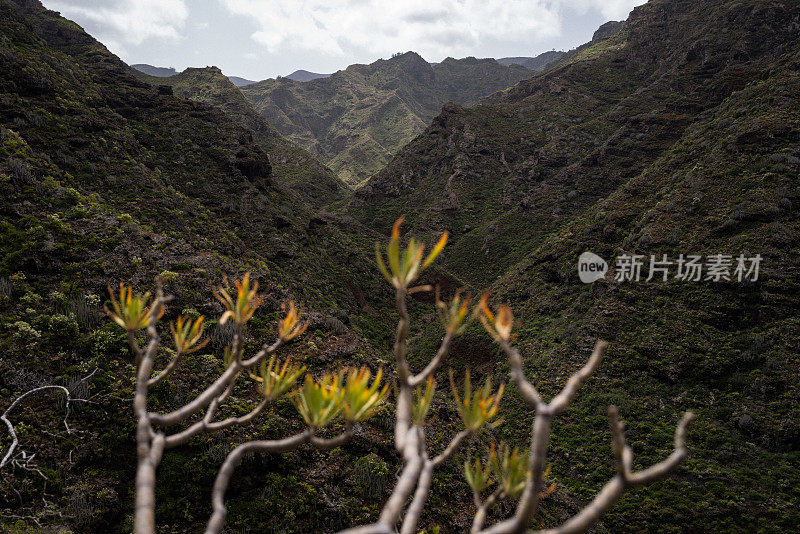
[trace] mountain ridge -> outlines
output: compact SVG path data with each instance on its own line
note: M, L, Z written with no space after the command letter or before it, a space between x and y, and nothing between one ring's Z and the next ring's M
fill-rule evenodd
M170 86L178 96L218 107L235 121L253 132L256 140L270 156L276 178L317 207L342 199L346 191L345 187L332 171L320 163L310 154L286 140L260 115L244 97L240 91L218 67L190 68L170 77L151 77L138 72L132 72L135 77L154 86Z
M446 101L454 99L464 102L471 102L533 75L532 71L519 66L503 67L491 59L481 60L470 58L459 60L449 58L433 67L416 53L410 52L385 60L380 60L368 65L352 65L328 77L299 83L285 78L265 80L245 87L241 90L264 117L285 137L308 150L335 171L347 184L356 185L381 168L402 145L421 132Z

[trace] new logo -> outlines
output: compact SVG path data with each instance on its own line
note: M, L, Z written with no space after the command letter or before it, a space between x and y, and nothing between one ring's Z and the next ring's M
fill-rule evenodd
M597 280L604 278L608 270L608 264L604 259L591 252L586 251L580 255L578 263L578 272L580 280L584 283L591 283Z

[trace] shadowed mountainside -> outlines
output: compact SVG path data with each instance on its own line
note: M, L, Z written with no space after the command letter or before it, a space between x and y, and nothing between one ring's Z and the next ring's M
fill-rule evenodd
M287 186L318 207L343 198L346 188L333 172L322 164L307 152L283 138L262 116L258 114L236 86L216 67L189 68L179 74L169 77L153 77L134 71L133 76L156 87L164 85L171 87L176 95L195 101L206 103L220 109L238 123L253 132L255 140L263 150L269 154L275 180Z
M547 398L581 364L597 336L613 342L607 359L555 425L549 460L557 489L543 501L533 526L553 526L583 506L612 474L606 406L618 405L639 467L660 460L672 447L672 428L683 409L698 412L688 436L689 458L674 477L626 495L597 526L596 532L792 532L800 520L800 407L798 215L800 159L800 8L794 0L655 0L636 9L624 26L615 22L539 76L519 67L499 71L494 60L447 60L433 68L413 53L304 83L272 79L243 88L251 100L264 96L276 102L259 107L260 117L216 68L196 69L147 83L78 27L31 0L0 1L0 382L4 399L43 383L65 383L98 369L88 391L97 401L68 416L74 434L64 433L58 406L44 399L19 410L21 439L47 478L16 468L0 477L0 528L102 532L129 532L135 450L130 406L133 365L123 334L100 316L106 282L131 281L144 291L158 274L177 299L166 315L220 315L207 289L226 275L252 270L267 296L247 335L248 349L272 335L281 300L301 302L313 325L291 348L293 357L321 369L364 364L389 368L391 294L371 263L373 232L387 234L394 219L404 213L413 232L430 243L445 228L453 235L442 256L444 268L424 281L485 289L513 307L527 374ZM245 459L230 490L228 527L233 531L325 532L374 519L397 466L396 454L380 441L392 424L392 413L360 428L350 446L330 453L307 452ZM208 515L208 489L229 446L247 435L278 437L299 428L287 401L252 427L194 441L167 454L159 471L157 518L167 532L197 532ZM589 249L612 262L620 254L762 254L762 268L758 282L578 282L577 257ZM460 471L460 457L436 473L421 525L448 533L468 530L472 501ZM317 207L347 202L329 170L279 136L264 117L329 157L363 176L382 166L410 131L417 135L336 214ZM219 373L222 361L204 351L189 358L171 380L153 388L152 408L170 410ZM458 377L468 366L475 376L506 376L509 367L475 323L456 344L450 361ZM442 335L430 307L413 301L412 364L425 362ZM507 421L485 438L522 444L531 415L511 386L501 409ZM439 449L459 427L454 410L437 395L429 440ZM245 414L258 402L251 388L235 389L229 415ZM498 94L482 83L500 71L504 88L518 75L527 79ZM212 321L208 332L216 349L225 344L225 331ZM451 94L477 106L440 105Z
M602 461L608 447L603 405L614 402L635 424L627 432L643 452L669 448L668 428L683 409L695 409L699 416L690 433L690 456L681 477L630 494L602 523L611 532L652 530L656 516L659 532L712 531L716 532L791 531L797 519L800 424L797 350L800 266L797 261L800 152L800 8L792 1L704 2L654 0L635 9L620 32L581 48L550 71L485 99L471 109L449 104L430 126L355 194L348 211L367 225L378 225L403 213L419 235L448 227L454 236L444 262L453 275L478 288L489 286L521 316L520 344L526 349L528 373L549 392L575 366L595 335L611 340L613 349L597 377L554 435L553 473L580 502L590 497L611 470ZM645 277L650 255L704 254L763 256L759 282L616 282L610 278L587 286L577 280L577 260L583 251L593 251L611 262L622 253L643 255ZM506 363L489 352L479 356L465 341L461 359L502 374ZM576 456L572 450L588 435L592 443ZM648 453L643 465L658 457Z
M281 302L293 298L313 322L307 333L289 352L300 361L312 356L315 369L379 362L392 330L375 316L385 313L392 300L369 252L373 239L358 226L309 206L278 173L280 163L266 152L258 135L213 106L177 97L168 86L153 87L134 78L128 67L75 24L29 0L0 0L0 352L0 390L5 401L41 384L69 383L96 370L88 386L76 394L94 400L69 414L70 433L64 432L59 406L48 397L32 399L15 412L22 450L36 452L35 463L43 475L10 466L0 475L0 530L130 532L135 455L131 409L133 362L122 333L101 312L108 286L129 280L141 292L152 288L156 275L176 298L163 319L172 321L180 313L217 319L221 311L209 288L248 269L260 282L265 299L247 334L248 352L273 336ZM292 518L281 524L308 532L367 519L376 506L353 492L351 483L327 484L325 499L314 488L296 484L293 473L314 471L321 464L343 482L364 449L338 452L334 459L317 453L279 459L259 458L231 491L243 500L232 506L231 530L243 529L245 524L266 529L271 513ZM230 433L194 442L169 454L159 470L158 523L175 532L197 532L209 515L207 491L230 442L242 441L242 434ZM153 390L150 401L154 410L169 410L220 374L222 348L231 337L213 320L207 331L215 348L186 360L171 382ZM246 431L273 437L300 427L285 405ZM233 393L233 411L250 410L257 397L245 383ZM279 500L262 494L265 483L281 493ZM327 497L344 505L323 513ZM197 77L216 83L208 72L197 72Z

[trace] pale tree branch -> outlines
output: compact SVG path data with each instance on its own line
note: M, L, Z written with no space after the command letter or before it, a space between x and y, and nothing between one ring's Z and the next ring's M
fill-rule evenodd
M429 492L432 477L435 465L424 456L422 460L424 464L419 476L415 493L411 503L404 517L400 533L403 534L415 534L417 531L417 525Z
M537 409L542 402L541 397L533 384L526 379L522 366L522 359L519 351L506 340L500 339L498 343L509 359L511 379L517 386L523 398L532 408Z
M398 520L408 497L414 489L416 485L423 466L423 458L420 452L420 433L417 426L410 429L406 437L404 455L405 465L390 497L386 502L379 518L378 523L392 527Z
M325 439L314 436L313 431L309 429L290 437L279 440L270 440L252 441L239 445L230 452L219 470L212 491L212 502L213 512L205 530L206 534L217 534L222 531L227 514L227 510L224 503L224 497L233 474L245 454L258 452L271 453L278 453L296 449L302 445L308 443L322 451L340 446L352 437L352 427L349 423L343 433L331 439Z
M644 470L632 473L627 458L631 458L630 449L625 443L622 424L618 420L617 408L610 406L609 411L616 468L618 474L605 484L589 505L585 507L576 515L557 528L537 532L541 534L576 534L585 532L592 527L607 510L611 508L629 487L648 483L664 477L676 468L687 455L685 444L687 428L694 416L692 412L686 412L676 428L674 442L674 449L668 458Z
M71 433L67 420L69 415L70 405L73 402L84 402L84 399L73 399L68 388L60 385L47 385L32 389L18 396L6 409L0 417L0 419L6 426L12 441L6 453L0 461L0 469L2 469L11 459L15 450L19 443L18 437L13 425L8 417L15 408L26 398L47 391L61 391L65 396L65 410L63 423L67 433ZM90 374L80 380L78 384L88 381L99 369L94 369Z
M231 365L205 390L189 403L174 411L164 414L150 413L150 420L155 424L161 426L168 426L181 422L209 405L214 399L224 393L238 377L242 370L252 367L267 357L272 355L283 342L280 338L271 344L265 344L257 354L246 360L235 359Z
M205 418L193 424L183 431L176 434L171 435L166 438L166 448L172 448L184 444L191 438L203 432L214 432L234 426L248 423L264 411L268 404L268 400L264 399L252 410L243 416L235 417L230 417L220 421L213 422ZM211 413L211 408L208 412Z
M396 292L396 304L400 318L397 328L396 337L393 349L398 377L398 392L396 408L395 439L395 446L398 452L403 453L406 448L405 444L411 425L411 415L412 389L409 382L411 374L407 358L407 338L410 321L407 309L405 288L398 288Z
M612 444L617 475L604 486L591 503L559 528L534 532L541 534L576 534L585 532L595 524L599 519L620 497L627 488L637 485L645 484L664 477L676 468L687 455L685 444L686 429L694 414L687 412L676 428L673 453L665 460L639 472L632 472L633 454L625 442L622 424L619 420L616 408L612 406L609 410ZM564 410L574 397L578 389L597 368L608 346L604 341L598 341L588 362L577 372L570 377L562 391L548 405L529 393L536 389L525 388L528 392L526 400L533 403L536 413L532 435L530 457L530 474L515 514L512 518L498 523L484 530L477 530L482 534L499 534L524 532L539 504L542 481L542 476L553 417ZM520 385L528 381L521 374L521 359L518 352L502 340L503 350L510 356L513 378Z
M577 372L570 377L562 391L548 404L555 415L561 413L572 400L576 394L579 387L592 375L599 365L603 358L608 347L608 343L604 341L598 341L587 363Z
M465 429L456 434L444 451L435 457L431 462L435 468L437 467L447 460L455 451L458 448L465 438L469 437L472 433L468 430Z
M179 350L176 354L165 367L165 368L154 377L150 378L147 383L148 387L151 387L157 384L170 375L173 370L175 369L182 358L182 354Z
M597 368L607 348L607 342L598 341L587 363L569 378L563 390L548 404L543 401L533 385L524 377L521 357L516 349L510 346L507 341L500 339L500 346L509 357L512 378L518 386L525 400L535 408L536 414L533 425L529 457L529 475L514 516L483 531L487 534L500 534L523 532L538 508L543 482L543 473L545 468L553 417L562 411L574 397L578 389Z
M424 383L431 374L433 374L447 356L449 352L450 344L453 338L452 333L446 333L438 350L435 356L423 370L409 379L409 384L412 388Z
M155 472L163 450L164 443L163 436L154 435L147 408L148 382L152 372L153 363L160 341L156 325L164 304L169 299L164 297L160 284L157 284L156 298L152 306L146 331L150 340L144 351L138 350L134 344L130 347L141 357L138 366L134 397L134 413L137 419L136 441L137 445L136 498L134 520L134 534L151 534L155 529ZM135 337L129 335L129 339L135 343Z
M424 463L417 482L417 487L413 498L404 518L401 530L401 534L412 534L416 533L417 525L429 493L432 476L435 468L439 466L451 456L459 446L465 438L471 434L469 430L464 430L455 435L444 451L432 459L428 459L428 455L425 451L424 432L420 428L419 432L421 437L421 459Z
M473 492L476 506L476 512L470 532L474 534L480 531L485 522L488 511L498 499L502 498L503 492L502 486L498 486L489 496L485 501L481 502L479 492Z
M7 428L12 441L6 453L0 461L0 469L2 469L11 459L15 450L18 445L18 437L12 424L8 417L13 409L23 400L28 397L44 391L48 391L57 390L63 392L66 398L66 404L67 406L64 421L65 428L69 433L69 429L66 418L68 414L68 409L71 398L69 391L66 387L57 385L49 385L38 387L22 394L13 401L0 417L0 421L4 422Z

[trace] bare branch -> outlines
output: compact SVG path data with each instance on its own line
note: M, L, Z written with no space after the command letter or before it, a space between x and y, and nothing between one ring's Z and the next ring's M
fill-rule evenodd
M397 450L402 453L405 449L405 441L411 426L411 417L412 389L409 383L409 379L411 375L409 365L406 357L407 353L407 338L410 321L406 303L406 292L404 288L398 288L396 292L396 305L400 318L397 328L395 343L393 348L398 376L398 393L396 409L395 438L395 445Z
M555 414L562 412L574 397L578 389L594 372L602 360L608 346L607 342L599 340L596 344L594 349L587 363L577 372L572 375L563 389L550 403L551 408Z
M522 366L522 359L518 350L514 347L510 345L508 341L500 339L499 344L502 349L508 357L511 369L511 378L517 386L524 400L534 409L538 409L542 402L541 397L533 384L526 379L524 373Z
M594 525L605 512L612 507L628 487L647 483L662 478L672 471L686 456L685 440L688 424L694 417L693 412L686 412L676 428L673 453L665 460L642 471L632 473L628 461L625 457L631 458L630 449L626 444L622 432L623 427L618 419L617 409L611 405L609 412L612 433L614 453L618 474L607 483L595 497L592 502L558 528L538 532L542 534L576 534L585 532Z
M11 459L15 450L18 445L18 437L12 424L8 417L15 407L23 400L28 397L44 391L57 390L63 392L66 398L66 411L64 421L64 425L69 433L69 428L67 425L66 418L68 414L68 410L71 399L70 393L66 387L58 385L46 385L48 386L37 387L22 394L13 401L0 417L0 421L4 422L7 428L12 441L6 453L0 461L0 469L2 469Z
M694 418L694 413L688 410L684 415L676 429L674 440L674 449L670 456L663 461L641 471L628 473L626 482L631 485L639 485L648 483L662 478L675 469L680 462L688 455L687 451L685 447L686 434L688 425Z
M6 453L0 461L0 469L2 469L11 459L15 450L18 445L18 438L13 425L8 417L15 408L26 398L45 391L57 390L64 394L66 399L63 423L67 432L71 432L67 422L71 402L85 402L81 399L72 399L69 389L60 385L47 385L32 389L18 396L6 409L0 417L0 421L5 423L12 441ZM77 382L76 386L89 380L99 370L96 368L89 374Z
M453 438L445 450L437 456L431 461L434 467L438 467L440 465L450 457L460 445L463 440L472 434L469 430L462 430Z
M598 341L587 363L577 372L570 377L562 391L548 404L543 402L534 387L524 378L519 352L501 338L500 345L509 357L512 377L528 403L537 411L533 426L529 456L530 474L522 494L514 516L483 531L487 534L500 534L520 532L524 530L538 507L543 483L542 475L544 471L553 417L564 409L574 397L578 389L596 369L600 362L608 344L603 341Z
M405 441L405 457L406 463L392 494L385 504L378 522L391 527L396 523L402 511L408 497L414 489L423 466L423 458L420 452L420 433L417 427L412 427Z
M147 409L148 381L152 372L153 362L160 340L156 325L164 305L168 299L164 297L160 284L157 284L156 298L152 306L147 328L147 333L150 339L146 349L139 352L141 359L138 367L134 398L134 412L137 419L136 441L137 445L136 500L135 506L134 534L151 534L155 529L155 471L160 460L163 447L163 435L159 442L155 451L151 440L153 433Z
M234 426L244 424L252 420L260 414L269 405L266 399L260 402L255 408L243 416L235 417L230 417L220 421L212 422L205 418L195 423L183 431L177 434L171 435L166 438L166 448L172 448L184 444L191 438L203 432L214 432ZM218 399L215 399L212 404L216 403ZM208 413L212 413L210 408Z
M413 498L404 518L401 530L401 534L415 534L417 531L417 525L429 492L434 466L433 462L429 460L425 460L424 466L417 481L417 487Z
M372 524L359 526L340 531L336 534L394 534L395 530L390 526L379 523Z
M220 396L238 376L242 370L252 367L268 356L272 355L282 343L280 338L270 345L266 343L257 354L249 359L241 361L235 360L215 382L189 403L174 411L166 414L150 413L151 422L160 426L168 426L182 421L209 405L215 397Z
M250 441L238 446L229 454L219 470L212 492L212 501L213 513L206 527L206 534L217 534L222 531L227 513L224 501L224 496L235 468L240 464L243 456L247 453L254 452L279 453L295 449L306 443L310 443L321 450L337 447L346 442L352 435L352 427L348 424L346 430L338 436L328 440L315 437L310 429L304 431L288 438L277 440Z
M474 534L480 531L485 522L486 516L488 511L498 499L502 497L503 490L502 486L498 486L492 494L482 503L480 501L480 497L478 493L474 492L475 501L477 509L470 532Z
M147 383L148 387L151 387L157 384L170 375L182 358L182 354L179 350L174 357L170 361L164 369L154 377L150 378Z
M423 370L409 379L409 384L412 388L424 383L427 379L439 366L448 355L450 344L453 338L452 333L446 333L438 350L435 356Z

